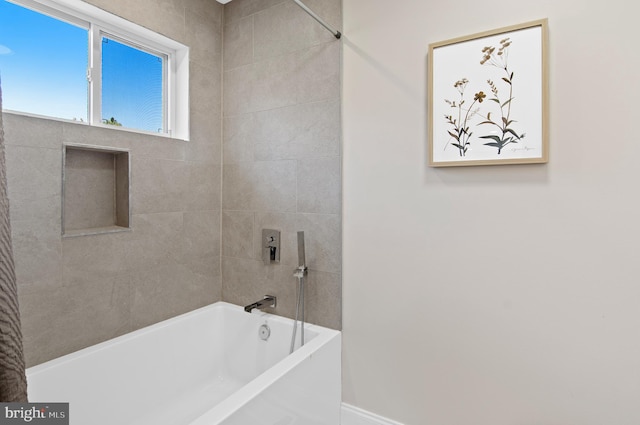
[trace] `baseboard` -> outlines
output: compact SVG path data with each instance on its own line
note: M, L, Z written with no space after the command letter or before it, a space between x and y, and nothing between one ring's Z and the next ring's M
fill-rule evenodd
M404 425L399 422L394 421L372 413L348 404L342 402L341 415L341 425Z

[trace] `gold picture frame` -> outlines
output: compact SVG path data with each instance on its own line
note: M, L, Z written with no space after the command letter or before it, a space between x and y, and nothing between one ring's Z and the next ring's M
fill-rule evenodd
M434 167L541 163L548 163L548 122L547 19L539 20L430 44L428 60L428 89L429 165Z

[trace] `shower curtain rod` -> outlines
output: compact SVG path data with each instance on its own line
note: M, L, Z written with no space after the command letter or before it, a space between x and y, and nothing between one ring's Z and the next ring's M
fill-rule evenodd
M299 0L292 0L301 8L313 18L330 32L334 35L335 38L340 39L342 35L339 31L335 30L330 26L310 9Z

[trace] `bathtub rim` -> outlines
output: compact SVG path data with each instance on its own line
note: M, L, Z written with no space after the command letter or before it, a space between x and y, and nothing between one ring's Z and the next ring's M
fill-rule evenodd
M323 347L338 338L341 348L341 332L336 330L305 322L305 330L318 334L303 346L285 357L230 395L191 421L188 425L203 425L211 423L217 423L227 418L257 396L283 376ZM164 328L173 324L208 312L215 309L225 309L243 314L250 314L257 316L259 320L293 325L293 320L282 316L255 310L251 313L245 313L243 307L223 301L219 301L179 315L76 351L31 367L26 370L27 379L32 376L90 355L114 346L120 345L145 334ZM47 400L52 403L57 400Z
M287 356L216 405L192 421L189 425L208 425L212 423L218 423L226 419L253 399L260 394L288 372L292 370L301 363L312 356L319 350L339 337L340 349L341 351L341 332L336 330L316 325L305 323L305 330L317 332L317 335L303 346ZM259 316L261 319L294 325L293 320L281 316L254 310L251 314ZM244 312L243 307L220 301L224 306Z

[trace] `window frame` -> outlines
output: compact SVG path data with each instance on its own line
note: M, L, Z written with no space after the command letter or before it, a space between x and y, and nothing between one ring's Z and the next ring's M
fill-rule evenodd
M79 0L7 0L7 1L84 29L88 30L88 52L87 77L88 97L87 112L88 124L92 126L130 131L181 139L189 141L189 48L181 43ZM101 111L102 100L101 83L102 56L101 52L103 35L151 54L165 56L163 71L163 122L164 132L152 132L134 128L110 126L102 122Z
M106 117L102 115L102 81L102 50L104 46L103 39L106 38L127 46L155 56L161 57L163 62L162 65L162 128L166 130L169 129L169 101L168 90L170 58L169 54L165 51L160 51L144 45L140 42L134 41L122 37L104 29L92 23L92 28L89 32L90 51L89 60L90 65L87 74L89 82L89 106L88 115L91 121L103 125L103 121ZM158 134L168 133L168 131L164 131ZM96 58L91 58L93 53Z

